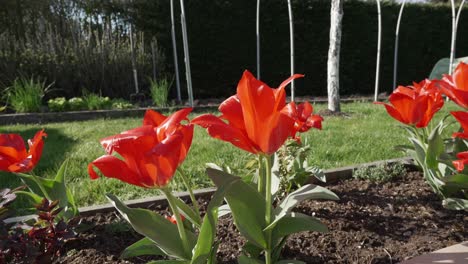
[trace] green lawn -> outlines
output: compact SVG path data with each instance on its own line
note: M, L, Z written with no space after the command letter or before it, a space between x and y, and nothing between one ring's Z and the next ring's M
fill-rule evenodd
M0 133L18 133L27 138L31 138L38 129L45 128L48 135L41 160L33 173L46 177L52 177L62 163L67 157L70 161L67 178L70 187L80 206L105 203L104 193L112 193L125 200L144 197L155 194L156 190L146 190L112 179L102 179L91 181L87 173L87 164L105 153L99 143L99 139L139 126L142 118L118 119L60 123L53 123L42 125L18 125L0 126ZM342 104L342 111L348 115L340 117L325 117L322 130L312 130L301 137L306 138L312 147L309 163L325 169L378 160L394 158L404 156L401 152L395 150L393 146L407 143L406 134L397 121L388 116L383 106L374 105L369 103ZM226 165L232 168L242 168L243 164L252 158L249 154L239 150L228 143L210 138L204 130L197 127L190 152L182 167L190 177L197 188L211 186L209 179L204 175L205 163L212 162L221 165ZM0 176L0 188L17 186L21 183L14 175L3 173ZM443 114L438 112L437 119L448 113L448 109L453 110L458 108L451 104L444 108ZM316 110L324 109L326 105L317 105ZM182 185L177 182L176 177L175 188Z

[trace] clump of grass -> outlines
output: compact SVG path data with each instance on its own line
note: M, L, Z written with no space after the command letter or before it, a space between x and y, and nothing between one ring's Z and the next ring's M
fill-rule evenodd
M5 89L6 95L5 93L6 100L9 104L15 111L20 113L29 112L40 112L42 104L42 99L53 84L46 85L46 82L39 79L36 80L33 76L29 79L23 78L18 78L14 80L13 84L9 87Z
M389 164L385 163L374 167L364 167L356 169L353 173L353 178L363 180L368 180L374 182L387 182L402 175L406 174L406 169L404 165L400 163Z
M168 79L164 78L160 80L156 80L150 79L150 94L154 105L158 106L159 107L164 107L168 106L168 99L169 89L172 84L172 80L170 83Z
M110 109L112 106L112 102L109 97L102 97L98 95L93 93L89 93L85 92L83 96L83 100L88 110L95 110Z

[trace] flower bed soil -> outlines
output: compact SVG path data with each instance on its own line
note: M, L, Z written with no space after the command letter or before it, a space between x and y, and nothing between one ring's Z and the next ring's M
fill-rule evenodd
M325 201L306 201L297 206L297 211L318 217L328 226L330 232L325 234L313 232L302 232L290 237L282 254L284 259L295 259L310 263L397 263L406 259L468 240L468 213L461 211L451 211L443 208L440 201L431 191L419 172L410 172L388 183L375 183L353 179L341 181L327 187L341 198L339 202ZM141 238L115 213L106 213L82 218L83 222L96 224L93 228L79 235L76 240L68 242L62 257L58 258L57 263L145 263L154 258L150 257L119 260L119 253L127 246ZM244 242L237 233L230 218L226 217L219 222L218 236L221 240L218 256L219 263L234 263ZM163 214L167 213L165 206L152 207ZM201 203L206 205L207 201L200 198Z

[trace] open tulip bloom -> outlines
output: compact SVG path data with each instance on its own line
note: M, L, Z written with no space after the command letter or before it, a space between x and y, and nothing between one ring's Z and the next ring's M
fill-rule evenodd
M36 176L31 172L38 163L42 155L44 144L44 139L47 135L44 130L40 130L34 135L33 139L28 140L29 150L27 150L22 137L17 134L0 134L0 171L4 171L13 173L20 178L23 183L28 187L29 191L16 191L17 194L27 195L35 204L39 204L43 198L53 201L59 201L59 206L64 210L60 213L60 217L66 220L78 215L78 210L70 190L65 186L65 174L67 162L65 160L54 179L48 179Z
M259 167L255 178L257 188L252 187L251 183L244 182L241 177L232 175L216 167L207 169L207 173L218 188L224 190L224 195L235 223L241 234L248 240L239 259L239 263L257 263L260 258L267 264L274 263L279 259L281 250L289 234L307 230L326 232L327 228L312 216L292 212L293 208L301 201L307 199L339 199L336 195L323 187L308 184L291 193L274 208L272 202L278 188L279 181L278 172L274 163L278 162L275 153L285 142L289 138L295 138L297 132L304 132L313 127L320 129L322 120L321 116L313 115L313 107L308 103L304 103L297 106L293 103L286 104L286 86L294 79L303 76L298 74L292 76L283 82L278 88L274 89L257 79L249 72L245 71L237 87L237 93L226 100L219 107L220 117L210 114L202 115L193 119L191 123L204 127L212 137L226 141L239 148L253 154L257 155Z
M22 137L17 134L0 134L0 170L8 172L29 172L36 166L41 157L44 144L43 138L48 135L42 130L36 133L33 139L28 141L29 151L27 151Z
M442 198L444 206L450 209L468 209L468 175L463 175L464 164L467 164L467 155L464 151L468 150L467 145L463 140L468 138L468 113L459 111L451 113L461 125L463 132L453 133L454 139L443 140L443 131L449 126L443 122L450 116L445 117L432 129L430 125L435 113L443 107L444 101L441 95L443 93L459 105L463 107L468 107L468 65L461 63L456 69L453 75L445 75L443 80L425 80L408 87L399 86L389 97L390 104L384 104L389 115L405 125L410 135L409 139L414 146L402 146L413 157L415 161L423 170L426 181L432 188L434 192Z
M130 184L145 188L157 188L165 194L172 213L171 217L167 218L149 210L129 208L112 194L107 194L108 198L120 213L133 227L138 232L146 237L129 247L121 254L124 258L142 255L166 255L184 263L212 263L216 253L215 240L217 217L216 219L217 209L222 202L222 195L215 195L208 207L204 219L201 218L197 202L187 178L178 167L185 159L191 146L193 135L193 125L188 123L187 115L193 110L189 108L184 108L167 117L157 112L150 110L146 112L142 126L102 139L101 144L107 153L89 164L88 169L89 174L92 179L98 179L97 169L106 177L115 178ZM193 208L185 204L181 199L174 197L168 186L177 170L188 190L192 200ZM198 240L192 228L199 228L199 236ZM184 224L186 218L191 224Z

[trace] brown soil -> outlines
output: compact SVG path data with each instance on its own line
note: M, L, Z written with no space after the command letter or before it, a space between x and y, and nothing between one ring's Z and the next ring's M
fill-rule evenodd
M411 172L401 178L387 183L374 183L358 180L345 180L327 187L333 191L342 199L338 202L324 201L308 201L301 203L297 210L305 214L314 215L323 221L330 229L330 233L303 232L290 237L282 254L284 259L295 259L310 263L394 263L464 241L468 239L468 212L450 211L442 208L440 200L433 194L418 172ZM67 243L64 255L58 259L57 263L145 263L153 258L135 258L125 261L118 258L121 251L127 246L141 238L114 213L84 217L83 222L96 224L93 228L79 235L77 240ZM219 263L236 263L235 259L239 255L243 242L229 218L220 219L218 234L221 241L218 254ZM163 211L162 214L166 213L165 208L155 208Z

